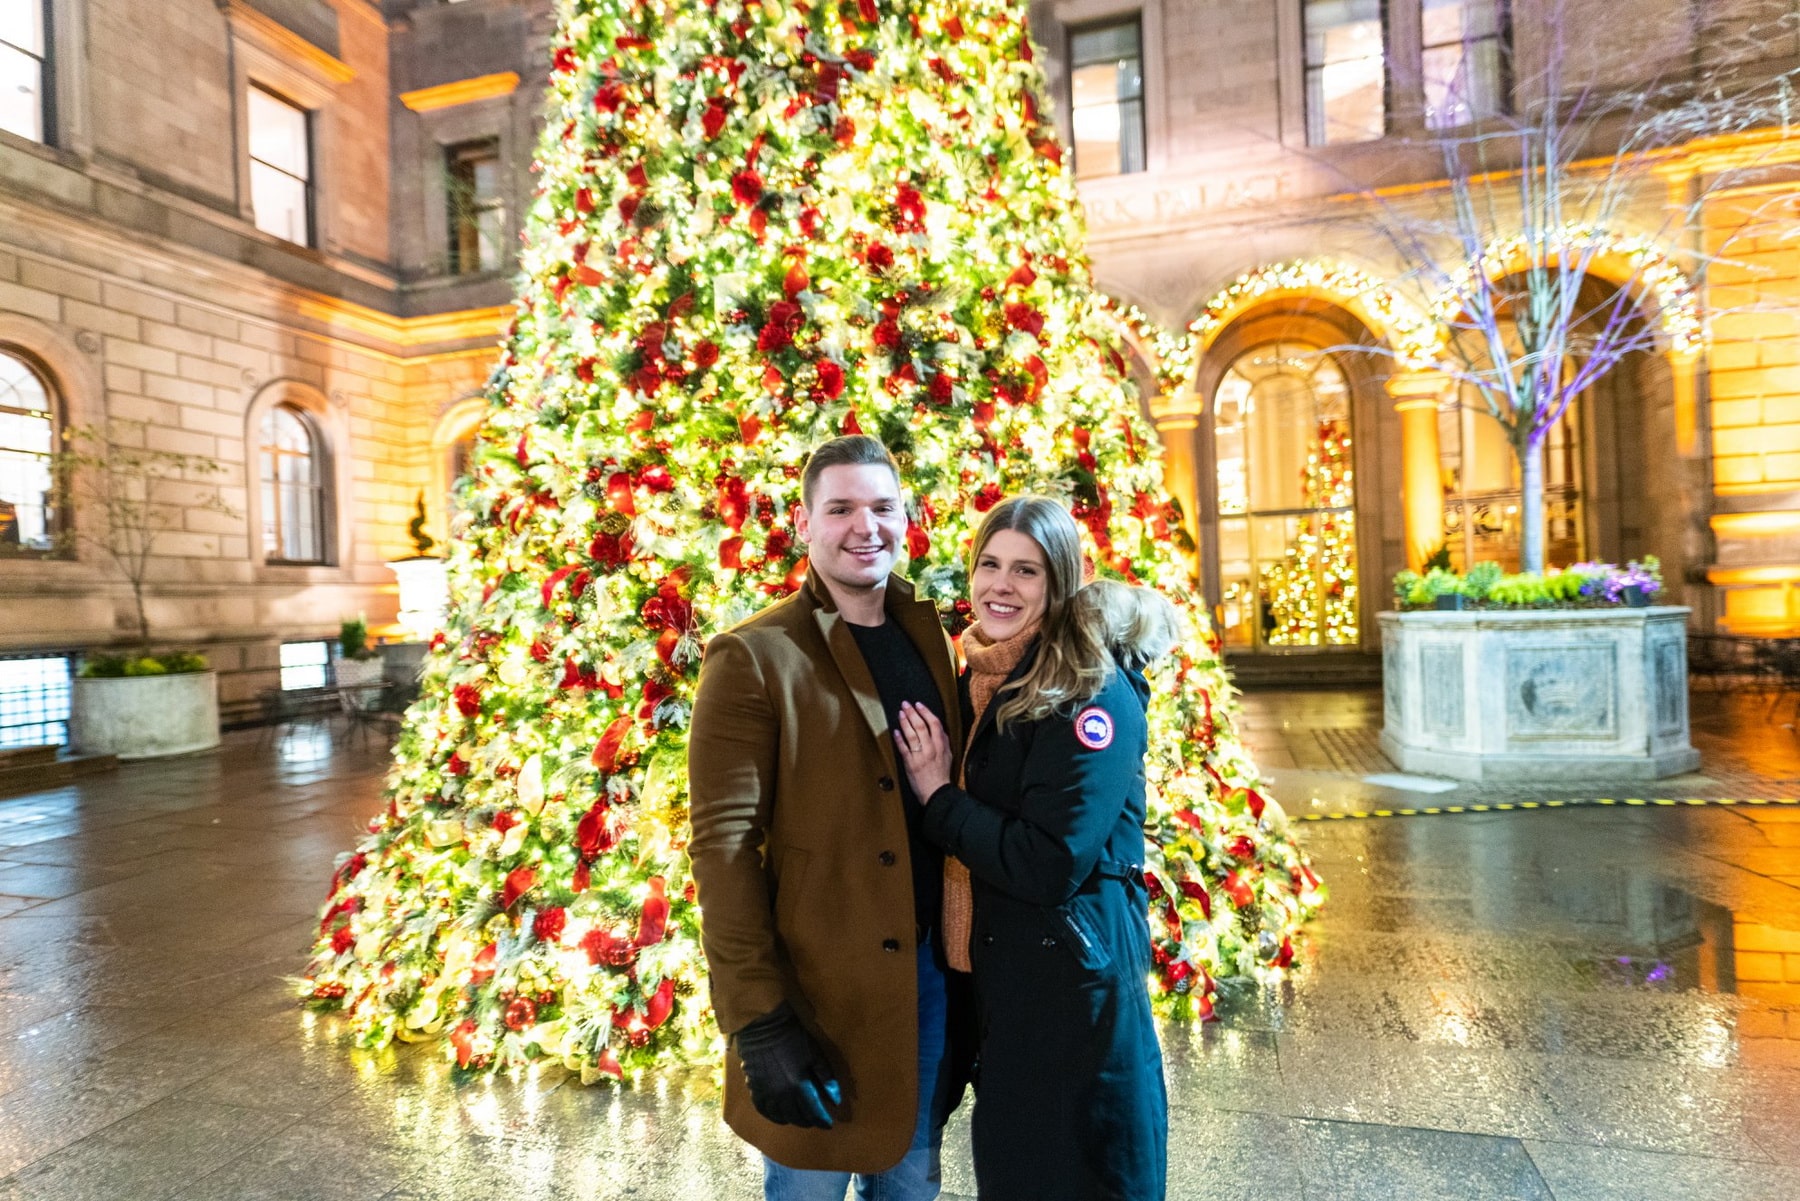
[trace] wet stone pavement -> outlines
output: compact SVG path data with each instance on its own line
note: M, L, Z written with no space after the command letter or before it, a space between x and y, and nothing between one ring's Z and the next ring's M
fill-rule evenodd
M1794 1201L1800 1180L1800 807L1574 807L1304 823L1299 833L1333 892L1290 980L1228 992L1217 1023L1164 1029L1172 1112L1172 1199L1683 1201ZM302 732L259 749L255 735L232 735L220 753L128 768L74 785L0 801L0 1199L341 1199L758 1198L756 1162L723 1127L707 1072L673 1072L630 1090L584 1088L559 1071L454 1087L433 1048L352 1051L335 1021L302 1014L286 979L299 971L332 860L377 807L384 753ZM1368 801L1367 696L1311 693L1251 697L1247 728L1292 810L1348 811ZM1707 774L1671 796L1793 795L1800 750L1786 716L1726 697L1712 710L1695 700ZM964 1112L957 1117L946 1153L946 1196L972 1196Z

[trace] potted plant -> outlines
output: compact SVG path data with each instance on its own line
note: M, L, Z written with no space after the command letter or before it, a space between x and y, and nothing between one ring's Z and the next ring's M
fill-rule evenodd
M1660 565L1653 557L1623 565L1589 562L1546 571L1505 574L1496 563L1479 563L1462 575L1443 569L1395 577L1399 611L1381 614L1384 664L1384 752L1404 769L1477 780L1658 778L1697 768L1700 757L1690 744L1686 698L1686 608L1648 603L1661 590ZM1454 619L1436 612L1450 595L1473 613Z
M216 676L203 656L190 652L153 653L147 595L154 553L163 533L183 526L186 512L196 509L237 516L217 495L216 478L226 472L224 466L206 457L146 448L143 423L116 421L105 427L77 427L69 430L54 464L77 497L77 509L85 515L69 536L105 560L130 586L135 641L129 653L96 653L85 656L71 692L70 737L74 748L86 754L111 754L121 759L149 758L210 749L220 743Z
M381 682L384 674L384 665L379 652L369 646L366 619L360 613L357 617L341 620L339 636L339 656L334 666L334 681L341 687L363 687Z

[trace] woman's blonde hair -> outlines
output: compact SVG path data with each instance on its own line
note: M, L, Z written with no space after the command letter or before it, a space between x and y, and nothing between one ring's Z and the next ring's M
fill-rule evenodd
M1089 700L1106 685L1118 659L1135 670L1166 652L1180 639L1180 619L1171 603L1152 590L1099 579L1084 586L1083 556L1078 529L1067 509L1054 499L1020 495L1000 502L990 511L978 529L968 561L971 581L987 544L995 534L1006 529L1028 536L1042 552L1046 567L1046 609L1041 622L1036 660L1024 676L1006 687L995 716L998 728L1015 718L1034 721Z

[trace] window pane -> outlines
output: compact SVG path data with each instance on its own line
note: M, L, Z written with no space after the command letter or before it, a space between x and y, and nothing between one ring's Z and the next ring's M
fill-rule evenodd
M1255 624L1257 612L1250 558L1248 523L1243 517L1220 521L1218 554L1220 560L1222 637L1227 646L1251 647L1256 643Z
M38 455L48 455L52 449L52 428L48 415L10 412L0 408L0 450L23 451Z
M309 244L307 189L304 182L263 163L252 161L250 168L252 204L256 227L264 232L301 245Z
M1499 33L1500 7L1496 0L1423 0L1423 45L1430 47L1491 36Z
M50 455L54 448L54 429L48 392L38 374L17 357L0 353L0 550L20 548L47 550L54 549L55 484Z
M498 139L487 139L446 149L451 270L463 274L499 269L504 263L503 249L504 207L500 191L501 180Z
M54 549L54 477L47 458L0 450L0 549L27 548L34 550Z
M31 658L0 659L0 747L60 745L66 742L70 699L70 660L63 655Z
M1318 144L1371 140L1383 136L1386 130L1384 28L1380 0L1308 0L1304 13L1306 53L1306 97L1308 142Z
M1504 109L1502 11L1498 0L1426 0L1423 13L1424 33L1423 70L1427 127L1438 129L1455 127Z
M43 116L43 64L38 58L12 46L0 44L0 129L36 141L44 141ZM0 0L1 8L18 0Z
M308 486L295 484L283 484L279 487L282 524L282 558L295 562L314 562L320 559L317 534L316 491Z
M317 443L307 419L287 405L279 405L266 412L261 429L262 442L261 455L263 549L266 557L293 562L319 562L324 559L321 514L323 465L317 451Z
M284 643L280 648L281 686L285 690L326 686L327 644L321 640L313 642Z
M1124 58L1138 58L1140 53L1139 25L1135 19L1101 27L1078 31L1071 35L1070 49L1071 59L1076 66Z
M1143 76L1138 22L1134 20L1080 32L1071 36L1071 117L1077 178L1086 178L1142 171L1145 165L1143 118Z
M1423 53L1423 66L1427 127L1435 129L1451 128L1467 124L1480 116L1491 115L1502 110L1500 59L1500 43L1496 37L1481 41L1427 49Z
M264 448L300 454L310 454L312 447L311 433L305 419L285 403L272 407L267 413L263 421Z
M306 111L253 86L248 94L249 153L252 159L304 180L310 177Z
M279 497L276 488L269 479L273 466L265 455L265 481L262 491L263 554L269 558L281 559Z
M44 0L0 0L0 41L41 59L45 53L44 21L45 9Z
M0 408L9 408L48 412L50 408L48 393L37 373L21 360L0 352Z
M499 163L496 149L489 152L471 163L470 177L473 195L478 204L496 200L499 196Z

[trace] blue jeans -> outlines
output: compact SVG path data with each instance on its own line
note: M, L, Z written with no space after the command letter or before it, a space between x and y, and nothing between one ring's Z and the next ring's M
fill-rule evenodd
M933 1201L940 1193L940 1159L944 1113L947 1048L947 1007L944 977L937 965L931 939L918 947L919 1085L919 1112L911 1148L896 1166L875 1175L793 1169L764 1157L764 1201L845 1201L846 1193L854 1181L856 1201Z

